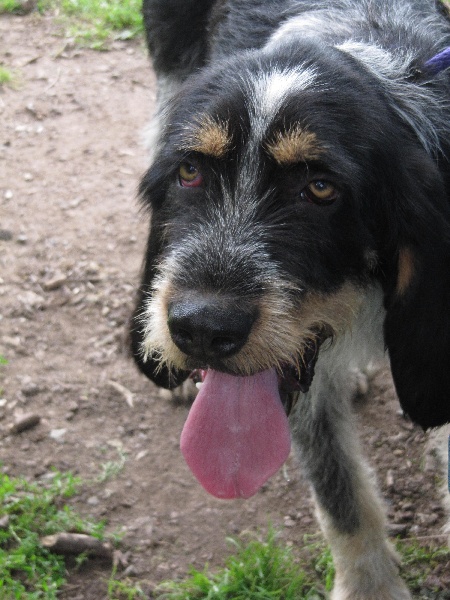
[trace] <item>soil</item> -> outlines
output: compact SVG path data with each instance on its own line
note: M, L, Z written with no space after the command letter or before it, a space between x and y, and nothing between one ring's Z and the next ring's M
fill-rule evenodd
M53 468L78 474L85 484L71 503L84 517L107 520L107 532L121 532L121 575L139 581L148 594L160 580L185 576L189 565L218 567L231 550L225 538L249 531L266 531L270 521L281 533L282 539L300 551L304 534L318 533L308 487L293 456L252 500L229 502L216 500L203 491L188 470L178 449L179 438L189 407L162 399L157 389L138 372L127 354L125 332L133 301L146 238L147 218L140 212L135 191L148 162L143 133L154 107L155 83L143 41L115 41L106 53L82 49L60 36L54 19L34 15L0 17L0 62L15 72L15 85L0 88L0 353L9 360L0 373L3 398L0 404L0 455L5 473L45 482ZM425 538L426 542L446 543L442 533L444 512L436 482L440 474L433 454L424 452L428 437L402 416L388 372L384 367L371 379L369 392L357 403L363 445L376 469L395 536ZM107 597L106 582L112 566L92 559L80 571L71 570L61 597L67 600L100 600ZM26 412L40 416L40 423L19 433L12 433L9 425ZM450 588L450 567L441 565L428 576L437 589Z

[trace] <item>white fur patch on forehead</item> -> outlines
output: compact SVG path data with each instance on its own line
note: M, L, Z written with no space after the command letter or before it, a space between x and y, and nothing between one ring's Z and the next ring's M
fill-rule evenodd
M253 127L259 136L262 136L283 104L290 95L305 89L311 87L317 77L314 68L304 68L300 66L294 69L281 69L275 68L268 72L262 72L255 76L250 82L250 88L249 109Z
M262 75L255 83L255 93L260 109L268 116L272 116L281 106L291 92L302 90L310 86L314 80L315 74L312 69L296 70L286 70L280 71L276 70L270 73Z

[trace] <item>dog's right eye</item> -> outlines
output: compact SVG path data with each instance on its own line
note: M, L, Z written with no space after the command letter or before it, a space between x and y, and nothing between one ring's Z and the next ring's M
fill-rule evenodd
M302 190L301 195L302 199L315 204L325 206L334 202L338 197L338 191L331 183L325 180L318 179L311 182Z
M179 181L181 186L186 187L199 187L202 183L203 179L201 173L195 166L190 163L185 162L180 165L179 170Z

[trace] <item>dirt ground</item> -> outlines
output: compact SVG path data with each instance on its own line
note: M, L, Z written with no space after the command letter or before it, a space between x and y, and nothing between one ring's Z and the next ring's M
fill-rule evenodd
M179 436L189 408L160 399L157 389L139 374L127 355L124 338L143 253L147 223L136 202L136 187L148 163L142 132L151 115L155 96L154 81L143 42L115 42L107 53L76 48L60 36L52 18L0 16L0 62L15 72L15 87L0 87L0 354L9 359L0 374L3 397L0 403L0 459L7 474L38 480L46 479L52 467L77 473L86 483L72 504L85 516L108 521L108 531L121 531L125 573L150 591L161 580L185 575L188 566L219 565L230 550L225 537L274 525L295 549L301 548L304 533L318 532L307 487L294 458L257 495L248 501L224 502L208 496L193 479L178 450ZM376 468L394 534L444 543L441 530L445 516L435 484L439 474L434 456L423 453L427 437L402 417L388 373L381 371L372 382L366 401L358 403L364 447ZM102 600L111 566L91 560L80 572L71 572L61 597L66 600ZM35 413L42 419L38 425L19 434L10 434L10 425L22 413ZM430 574L430 582L442 590L450 586L450 574L441 568ZM115 476L100 477L115 464L123 466Z

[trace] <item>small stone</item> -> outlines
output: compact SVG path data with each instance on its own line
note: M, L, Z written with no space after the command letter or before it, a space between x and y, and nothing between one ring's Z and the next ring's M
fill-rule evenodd
M10 428L10 433L17 434L34 427L40 423L41 418L39 415L32 413L26 413L17 416L14 423Z
M20 234L17 238L17 243L22 245L26 245L28 243L28 239L26 235L24 234Z
M393 471L390 468L387 472L386 477L386 486L390 489L392 490L394 488L395 482Z
M286 516L285 518L284 516L284 525L285 527L290 528L294 527L296 523L295 522L290 516Z
M13 233L9 230L4 229L0 229L0 241L11 241L13 238Z
M21 340L19 336L12 337L8 336L4 336L0 339L2 339L2 343L8 347L15 349L19 348L21 344Z
M32 309L36 309L40 308L44 305L45 301L43 297L30 290L26 291L18 297L19 301L26 307Z
M29 397L35 396L41 392L41 390L37 384L33 382L30 382L26 384L26 385L22 387L21 392L22 392L24 396Z
M65 428L61 428L59 429L52 429L49 434L50 438L55 440L58 441L62 441L62 439L68 430Z
M47 280L43 282L42 286L45 291L53 291L60 288L67 283L67 276L60 272L57 272L54 276Z
M78 411L79 409L79 405L76 401L72 400L67 403L66 407L69 412L74 413Z
M405 524L395 524L393 523L388 525L388 532L391 537L402 536L406 535L408 531L408 526Z
M409 522L414 520L414 513L411 511L398 511L395 515L395 519L396 523L402 523Z
M8 528L10 519L8 513L0 518L0 530L4 530Z

